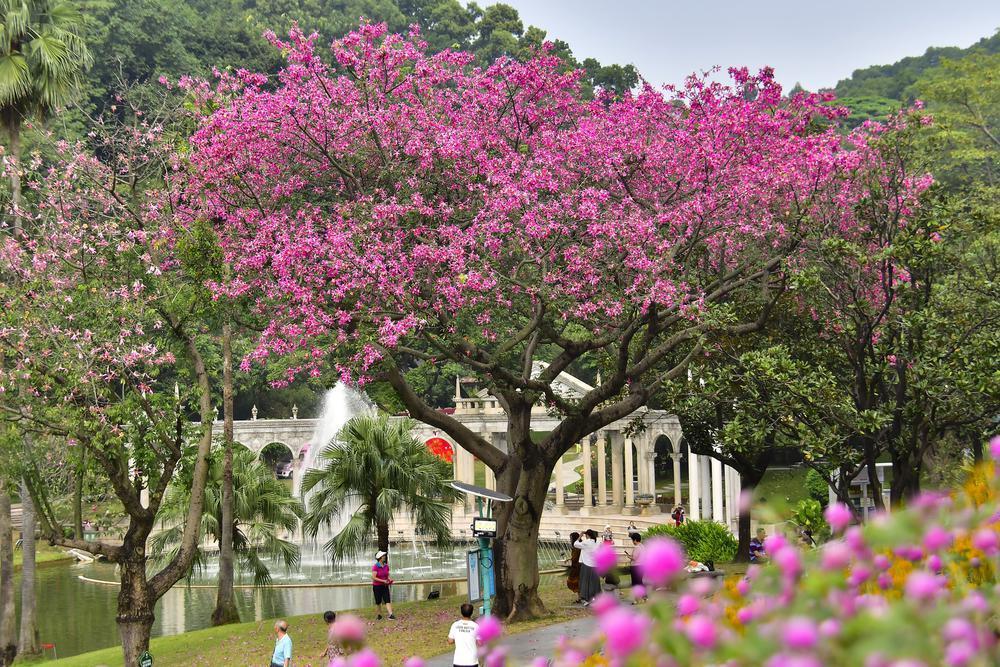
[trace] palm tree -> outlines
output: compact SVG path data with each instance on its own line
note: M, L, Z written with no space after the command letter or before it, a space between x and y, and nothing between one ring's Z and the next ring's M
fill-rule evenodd
M273 470L261 462L252 452L241 446L233 448L234 525L232 530L235 556L239 570L252 574L255 587L268 586L272 580L268 562L278 560L289 570L298 566L300 555L299 546L281 536L295 533L302 511L301 503L293 497L287 486L275 478ZM183 524L190 501L190 489L183 479L178 479L170 488L161 508L160 519L165 529L153 537L151 551L160 554L159 558L169 561L179 547ZM219 460L213 460L206 488L205 508L201 523L203 543L207 536L221 547L223 463ZM205 566L206 555L199 549L192 566L193 572Z
M77 93L83 71L91 65L92 58L82 38L83 18L74 3L67 0L0 0L0 122L8 134L10 152L16 163L11 170L11 198L15 232L21 230L21 182L20 178L21 132L23 123L30 118L43 119L60 107L69 103Z
M303 523L304 530L315 538L321 526L330 526L342 518L348 518L339 532L324 544L325 549L334 560L358 554L374 545L380 550L388 551L389 529L396 512L407 511L413 516L417 530L434 535L440 543L450 539L451 510L456 494L446 483L452 478L452 467L432 454L424 444L411 435L412 421L392 422L383 414L366 413L351 418L336 437L319 455L323 467L306 471L301 488L308 501L308 512Z

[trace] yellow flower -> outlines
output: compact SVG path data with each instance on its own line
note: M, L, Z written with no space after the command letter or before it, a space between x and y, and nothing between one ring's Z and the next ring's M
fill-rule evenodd
M609 663L608 659L599 653L593 653L583 662L583 667L607 667Z

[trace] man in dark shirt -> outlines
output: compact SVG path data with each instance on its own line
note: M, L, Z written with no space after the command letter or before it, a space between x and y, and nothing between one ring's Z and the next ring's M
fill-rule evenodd
M765 550L764 543L766 536L766 531L762 528L757 528L756 537L752 538L749 545L749 554L751 563L759 563L768 560L768 555Z

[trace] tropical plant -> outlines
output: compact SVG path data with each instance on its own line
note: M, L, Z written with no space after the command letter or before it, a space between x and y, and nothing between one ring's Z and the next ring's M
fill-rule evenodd
M663 536L669 536L682 544L688 559L703 562L725 562L732 561L736 555L738 542L726 526L720 523L712 521L686 521L679 526L669 525L660 525L652 527L646 531L646 537Z
M10 172L11 194L14 228L20 230L21 185L20 176L21 132L23 123L30 118L42 118L71 101L77 92L82 73L91 63L91 56L82 38L82 16L73 2L58 0L0 0L0 122L8 135L10 151L17 165Z
M268 586L271 581L270 564L276 561L291 569L298 565L300 556L299 547L283 536L297 531L302 510L301 504L289 491L288 486L275 478L273 470L244 447L236 445L233 450L233 479L234 509L233 546L238 571L252 575L255 587ZM178 548L190 499L190 487L182 473L170 487L158 517L165 529L151 539L152 551L165 561L173 558ZM201 544L207 536L221 547L222 523L222 493L223 471L222 450L213 451L213 459L206 487ZM206 565L207 555L200 548L192 564L191 573L197 572Z
M805 478L805 485L811 498L815 500L825 507L829 500L829 486L820 474L811 468L807 470Z
M353 417L319 455L320 468L308 470L303 477L302 490L308 500L308 510L303 526L308 535L316 536L323 526L330 527L344 518L343 528L323 545L334 560L359 553L373 545L382 550L388 550L389 528L398 512L405 511L412 515L417 530L435 536L439 543L450 539L451 507L457 493L446 484L452 477L452 467L431 453L423 443L411 435L412 424L409 420L390 421L385 414L367 413Z
M809 531L815 542L825 542L830 536L829 528L823 516L823 507L819 501L813 498L809 498L800 501L796 506L792 514L791 520L800 530Z

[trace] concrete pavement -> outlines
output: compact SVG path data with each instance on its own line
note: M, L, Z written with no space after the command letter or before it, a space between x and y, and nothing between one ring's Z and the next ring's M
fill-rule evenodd
M503 636L499 644L507 648L509 664L518 666L527 664L535 657L541 655L553 657L559 637L577 638L592 635L597 629L596 617L589 616L517 634ZM452 665L453 653L450 652L427 660L427 667L446 667Z

